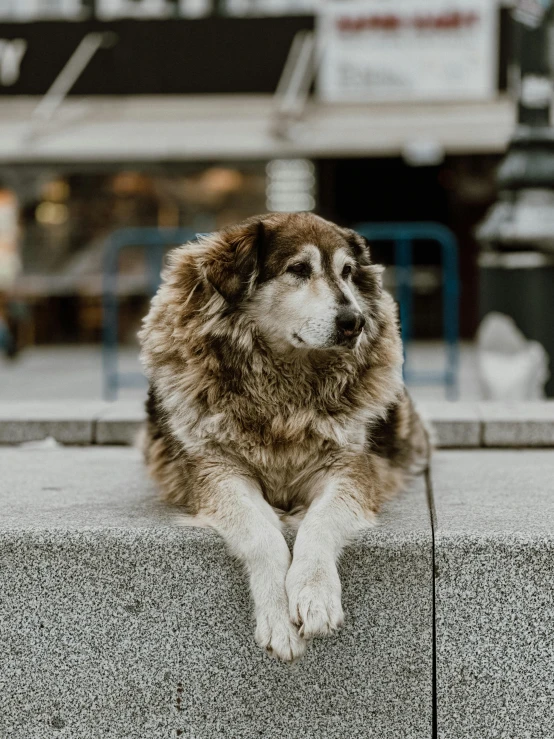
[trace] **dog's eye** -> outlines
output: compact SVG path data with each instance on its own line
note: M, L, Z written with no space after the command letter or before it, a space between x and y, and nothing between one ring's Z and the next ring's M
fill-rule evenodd
M342 277L345 278L346 278L352 274L352 266L347 264L348 265L345 265L342 271Z
M296 263L291 265L287 269L287 271L301 277L309 277L311 273L311 269L309 264L305 263Z

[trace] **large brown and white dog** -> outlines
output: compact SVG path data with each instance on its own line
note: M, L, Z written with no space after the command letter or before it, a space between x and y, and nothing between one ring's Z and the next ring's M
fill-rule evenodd
M311 214L265 214L173 250L165 276L141 331L142 358L150 383L145 455L151 475L158 481L165 499L207 519L247 567L255 609L257 643L285 662L301 657L310 638L331 633L342 624L341 588L336 563L343 546L361 529L371 524L382 502L402 487L410 474L427 461L429 446L426 432L404 388L401 372L402 353L394 301L381 287L381 267L371 264L368 244L360 236ZM300 521L292 556L282 532L283 520L296 514Z

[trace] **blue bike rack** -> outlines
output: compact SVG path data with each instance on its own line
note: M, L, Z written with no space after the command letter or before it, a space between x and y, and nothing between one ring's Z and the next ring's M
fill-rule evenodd
M458 395L459 349L459 292L458 249L455 237L449 229L439 223L360 223L353 228L370 241L389 241L394 243L394 256L397 278L397 298L400 308L401 332L404 349L404 377L407 382L416 385L445 384L447 398L454 400ZM415 241L430 241L438 243L441 249L441 254L443 281L443 335L446 346L446 365L444 370L439 372L415 371L409 367L409 344L413 337L412 323L413 303L413 247Z
M177 246L192 240L198 235L194 230L186 228L125 228L113 232L106 241L103 260L103 295L102 299L103 313L102 339L103 359L104 397L108 400L114 400L120 387L140 386L146 382L143 374L138 372L128 373L119 372L118 365L118 303L117 292L118 264L120 252L127 247L144 247L146 256L147 281L149 294L154 295L160 285L162 268L165 253L170 246Z

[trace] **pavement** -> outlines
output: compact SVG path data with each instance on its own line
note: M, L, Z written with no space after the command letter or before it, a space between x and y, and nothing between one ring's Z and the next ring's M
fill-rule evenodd
M36 347L25 350L17 359L11 361L0 358L0 400L53 400L57 401L76 400L98 400L103 397L102 378L102 359L100 347L93 345ZM476 351L473 344L463 343L460 352L460 366L459 399L467 401L480 399L476 363ZM415 370L438 371L444 366L444 350L442 344L435 342L414 342L410 350L410 366ZM122 372L140 372L137 347L124 347L119 350L119 367ZM445 396L444 388L440 386L416 386L410 388L414 398L424 400L442 400ZM145 386L136 388L122 388L117 398L127 400L145 397Z
M0 401L0 444L29 445L33 448L59 444L70 446L107 445L133 445L145 420L144 397L128 400L119 400L112 403L100 400L58 401ZM418 408L432 429L433 444L439 448L531 448L552 447L554 443L554 401L528 402L507 404L496 402L470 402L418 401Z
M256 645L246 576L211 529L183 525L174 511L158 503L135 449L118 447L60 448L37 450L3 447L0 456L5 485L1 486L0 559L0 640L3 646L3 665L0 674L0 736L34 739L68 737L81 739L188 736L202 738L363 737L388 738L430 736L432 715L432 539L424 480L420 478L411 490L388 507L378 528L361 536L340 562L347 622L339 636L313 641L304 660L291 667L275 661Z
M554 628L554 495L554 451L550 449L463 449L436 451L430 476L417 478L410 489L386 506L378 524L348 547L340 563L346 621L339 635L313 641L304 660L291 667L273 661L255 645L246 576L214 533L159 502L135 448L122 446L56 446L0 446L2 520L0 524L0 635L4 653L0 675L0 735L17 739L173 737L264 737L453 739L512 737L547 738L554 723L554 685L551 635Z
M93 345L77 345L75 346L45 346L26 349L14 360L0 359L0 400L21 401L97 401L103 398L102 377L102 357L100 347ZM121 371L130 372L140 371L137 348L127 347L119 350L119 366ZM120 399L134 399L144 397L146 384L143 388L124 388L120 393Z
M481 452L460 451L442 452L437 455L432 472L434 524L436 669L436 700L440 739L504 737L546 739L554 735L554 673L552 669L554 620L554 451L518 449Z
M160 502L132 442L143 416L142 402L138 399L109 404L101 401L0 403L0 594L0 644L0 737L15 739L164 739L183 736L200 739L264 737L412 739L549 739L554 721L554 686L552 634L554 627L554 403L512 404L427 402L423 407L434 424L439 445L429 475L416 478L410 489L387 505L377 525L347 547L340 564L346 622L333 638L313 640L304 659L291 667L275 662L255 645L247 578L214 532Z

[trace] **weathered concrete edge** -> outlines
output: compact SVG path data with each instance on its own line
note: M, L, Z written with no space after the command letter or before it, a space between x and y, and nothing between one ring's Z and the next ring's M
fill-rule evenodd
M78 402L58 404L48 402L19 405L15 403L0 403L0 444L12 445L42 440L50 436L59 443L67 445L134 445L145 418L143 402L121 401L111 405L103 402L82 404ZM490 448L554 448L554 401L508 404L485 402L468 402L450 403L445 401L420 404L422 412L434 433L434 443L437 448L451 449Z
M140 431L145 421L146 417L144 402L123 402L114 404L100 411L95 420L93 428L94 435L92 443L100 445L135 445Z
M495 402L460 402L456 403L440 402L431 402L422 404L420 409L435 433L435 447L444 449L481 448L554 448L554 399L543 401L505 403Z
M87 446L93 444L95 439L95 426L97 418L107 409L108 404L102 401L92 401L63 403L47 402L5 402L0 402L0 445L16 445L42 441L50 438L61 444Z

